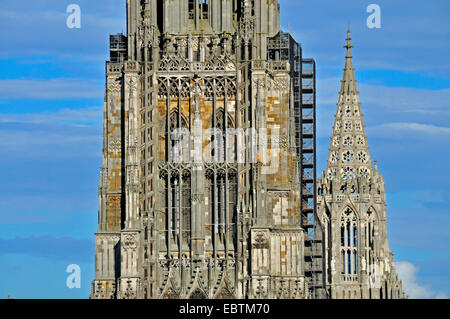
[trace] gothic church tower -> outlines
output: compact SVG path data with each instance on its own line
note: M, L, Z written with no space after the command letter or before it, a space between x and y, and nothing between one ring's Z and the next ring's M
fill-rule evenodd
M295 114L301 113L294 102L300 98L301 92L292 88L301 86L300 76L292 77L301 62L290 63L276 54L274 59L267 58L269 41L280 33L278 0L127 0L127 35L111 35L111 59L106 64L106 83L104 117L103 154L99 192L98 231L95 235L95 279L92 284L91 298L194 298L308 298L310 291L305 277L304 260L305 231L301 226L301 194Z
M384 178L380 175L376 162L372 165L361 109L352 62L350 32L348 30L344 73L338 100L326 173L323 173L317 184L318 194L318 217L322 226L326 268L325 280L330 297L343 299L362 298L403 298L402 285L395 272L393 255L388 244L386 226L386 207Z

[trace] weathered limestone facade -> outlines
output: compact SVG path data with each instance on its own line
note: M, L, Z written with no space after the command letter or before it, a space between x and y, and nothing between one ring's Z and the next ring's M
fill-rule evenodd
M95 277L90 298L156 299L201 298L399 298L403 296L402 287L395 272L392 253L387 245L384 182L376 166L372 167L364 129L350 52L350 34L348 38L346 63L338 105L327 171L317 182L318 193L315 195L315 75L302 69L302 59L292 56L293 39L286 48L281 39L278 0L127 0L127 35L111 35L111 60L106 63L106 79L102 168L100 177L98 231L95 235Z
M322 226L326 268L326 285L330 297L342 299L367 298L403 298L402 284L395 271L393 254L390 250L387 239L385 189L384 181L378 170L377 163L372 166L363 119L352 63L350 30L348 31L346 60L343 78L339 97L326 173L323 173L317 184L318 192L318 218Z
M306 298L310 295L303 267L305 234L300 222L300 192L299 171L294 130L293 83L288 62L267 60L267 41L279 33L279 6L277 0L127 0L127 37L117 37L114 59L106 64L103 159L99 191L99 229L95 236L96 254L95 279L92 284L92 298Z

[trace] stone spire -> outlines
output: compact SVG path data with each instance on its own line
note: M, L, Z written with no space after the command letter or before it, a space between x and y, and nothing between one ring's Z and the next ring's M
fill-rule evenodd
M383 178L378 172L376 163L372 169L367 139L365 134L361 109L352 62L350 30L347 35L345 68L340 91L327 169L327 177L323 176L317 183L317 214L324 237L324 259L327 267L330 271L326 278L329 294L333 299L376 298L403 298L402 285L395 272L393 255L388 245L386 225L385 187ZM376 277L377 284L372 280Z
M367 140L363 123L363 117L361 111L361 105L358 94L352 61L351 48L353 48L351 41L350 30L347 30L346 49L346 59L343 77L337 105L337 112L335 116L335 123L333 129L333 133L327 167L327 174L330 179L338 178L341 179L351 179L357 176L364 177L369 176L371 169L371 162Z
M352 57L351 50L353 47L351 44L351 37L350 30L347 31L346 45L343 46L347 50L345 59L346 59L342 84L340 94L345 94L346 91L348 95L356 93L358 93L356 89L356 82L354 74L354 69L352 65Z

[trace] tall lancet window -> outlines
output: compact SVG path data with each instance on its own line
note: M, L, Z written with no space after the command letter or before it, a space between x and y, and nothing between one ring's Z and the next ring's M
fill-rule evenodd
M194 19L195 17L195 1L197 0L189 0L188 3L188 9L189 15L189 19Z
M341 245L342 267L342 275L352 275L343 277L347 280L355 280L358 273L358 231L357 218L355 213L348 207L344 212L341 218L341 223L340 228L341 232Z
M375 214L371 208L367 212L367 217L366 215L367 221L364 231L365 231L365 258L367 265L371 265L375 264L374 245L375 227L376 223Z
M231 169L227 171L220 169L215 172L209 169L206 173L209 185L209 192L211 200L210 205L211 210L213 213L211 217L211 223L213 227L213 233L222 237L226 234L230 235L229 240L233 240L237 229L235 226L237 210L237 175L235 170Z
M173 244L181 240L186 242L191 228L190 216L191 204L191 196L190 192L191 184L191 174L189 170L185 170L174 168L168 169L162 173L165 180L166 217L168 237ZM168 119L169 129L165 129L167 138L169 136L169 160L173 163L182 163L182 151L179 147L181 143L180 142L179 136L174 137L174 134L181 129L188 130L188 125L186 119L180 115L179 111L173 111Z
M215 162L221 163L227 160L230 154L226 154L226 150L233 151L232 154L234 153L234 147L232 150L233 145L229 144L234 142L233 139L229 139L231 137L226 135L230 133L228 130L233 128L233 123L231 118L228 114L227 119L227 124L226 128L224 124L225 123L224 116L225 118L224 110L220 109L216 114L215 125L215 132L212 137L212 151L211 155Z
M181 201L180 200L180 185L178 176L170 177L170 188L169 192L170 200L170 209L169 213L170 217L169 229L170 235L175 236L178 232L180 224L180 220L179 211Z
M200 6L201 18L204 19L208 19L208 11L209 1L207 0L199 0Z
M182 226L182 234L184 242L188 242L190 237L191 227L191 176L190 171L185 170L182 175L182 193L181 210L182 218L181 216Z
M231 245L235 234L235 227L237 195L237 173L234 168L224 166L223 163L229 163L226 159L229 155L226 150L232 151L234 146L229 144L235 143L233 139L227 138L226 130L234 128L232 119L229 114L225 114L224 109L221 107L210 121L214 124L215 132L212 137L211 157L213 160L213 168L207 170L206 175L209 186L211 216L210 220L212 228L211 230L214 237L218 235L219 240L224 243L226 238Z
M196 11L195 6L197 2L197 12L199 19L208 19L209 7L209 1L207 0L188 0L188 5L189 19L195 19Z

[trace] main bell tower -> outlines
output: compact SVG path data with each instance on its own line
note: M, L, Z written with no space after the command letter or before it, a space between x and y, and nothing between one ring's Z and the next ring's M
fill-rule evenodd
M99 192L99 224L95 239L95 279L92 284L92 298L308 298L310 291L304 268L304 246L308 236L302 227L301 139L301 127L308 127L308 139L312 138L315 128L312 121L302 124L301 119L301 61L300 51L283 60L281 47L273 56L268 53L269 41L280 35L278 0L127 0L127 35L111 35L111 59L106 64L106 83L103 138L103 155ZM312 180L314 163L308 163L308 178ZM315 86L312 75L308 80L311 95ZM312 99L307 114L313 114Z

